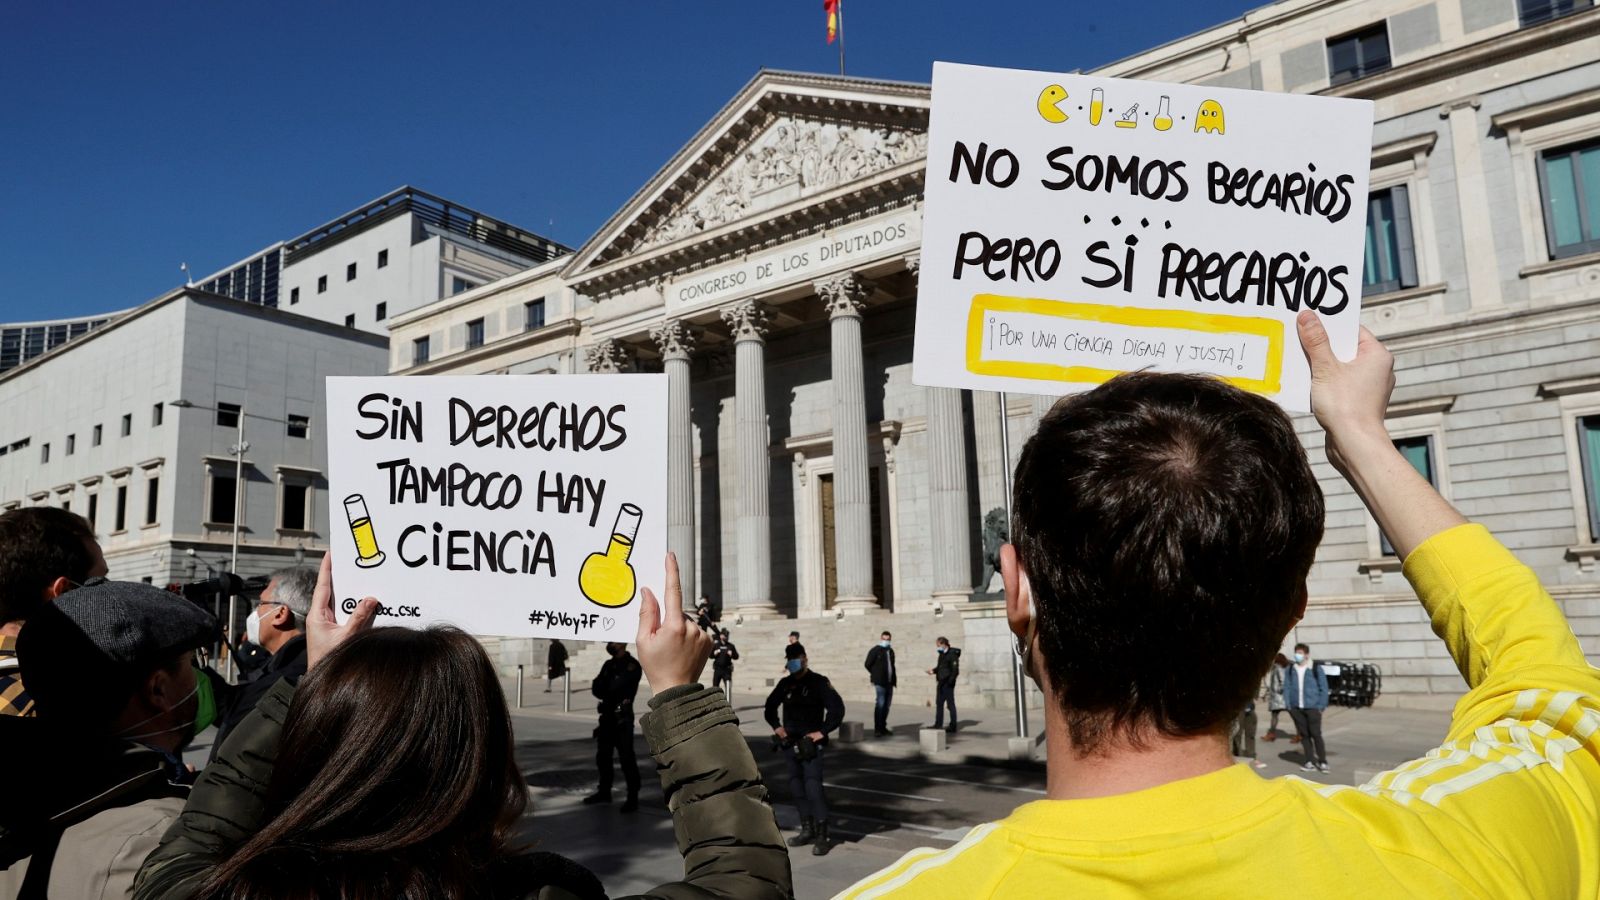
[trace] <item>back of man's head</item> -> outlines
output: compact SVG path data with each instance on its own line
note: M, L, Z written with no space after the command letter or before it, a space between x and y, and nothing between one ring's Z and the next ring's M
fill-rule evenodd
M304 629L317 579L317 571L308 567L299 566L285 568L274 571L269 577L269 584L273 586L271 602L287 607L295 617L294 627Z
M99 560L93 529L83 517L66 510L50 507L25 507L0 513L0 624L28 619L47 601L46 590L60 577L81 585L93 574Z
M1057 403L1024 448L1016 471L1013 540L1034 596L1041 663L1078 753L1104 752L1115 739L1140 745L1156 735L1189 736L1224 730L1255 689L1285 634L1303 610L1305 580L1323 531L1323 497L1289 418L1273 403L1209 377L1135 373Z

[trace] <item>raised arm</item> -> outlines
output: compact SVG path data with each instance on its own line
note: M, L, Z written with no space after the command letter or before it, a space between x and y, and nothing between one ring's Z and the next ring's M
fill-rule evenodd
M792 879L788 856L755 761L738 727L738 721L722 693L696 683L708 656L709 640L699 628L688 628L683 613L676 558L668 555L665 622L660 615L662 605L648 588L642 592L640 625L637 641L639 660L655 694L641 723L657 763L684 863L685 878L653 888L641 896L666 900L713 897L764 900L792 897Z

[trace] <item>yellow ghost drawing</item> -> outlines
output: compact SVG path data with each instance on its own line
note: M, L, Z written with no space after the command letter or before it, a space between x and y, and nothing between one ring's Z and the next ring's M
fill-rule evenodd
M1196 114L1195 132L1206 131L1218 134L1225 134L1224 110L1218 101L1207 99L1200 104Z
M1040 115L1048 122L1058 123L1068 120L1068 115L1059 109L1058 104L1067 98L1067 91L1061 86L1057 84L1051 84L1042 91L1037 100L1037 108Z

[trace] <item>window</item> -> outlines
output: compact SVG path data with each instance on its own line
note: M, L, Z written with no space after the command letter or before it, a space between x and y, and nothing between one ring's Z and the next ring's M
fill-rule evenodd
M147 490L144 525L154 525L157 521L159 486L160 480L158 476L153 476L146 479Z
M207 522L214 524L233 524L235 520L236 494L236 482L231 471L218 470L211 474Z
M355 280L357 275L357 264L353 262L347 265L346 274L346 280L351 281Z
M75 434L69 434L66 439L65 454L69 456L73 455L75 451Z
M287 437L307 439L309 431L309 416L290 414L287 418Z
M238 404L218 402L216 412L216 425L220 427L238 428L240 419L241 408Z
M120 436L125 437L131 435L132 421L132 413L124 414L121 418Z
M1402 185L1371 193L1368 204L1363 279L1363 295L1373 295L1417 286L1416 259L1410 219L1408 188Z
M1585 144L1547 150L1542 154L1540 168L1547 233L1552 258L1562 258L1600 251L1600 140Z
M321 294L326 292L328 279L326 275L319 276L317 283L317 293Z
M290 297L290 305L298 304L299 300L300 289L297 287L291 288Z
M1523 28L1555 19L1592 6L1594 0L1518 0L1519 23Z
M355 314L348 314L345 318L344 323L346 328L354 328L356 325L356 318Z
M375 309L375 321L384 321L386 318L386 302L381 302L376 304Z
M94 446L100 446L102 442L102 431L103 425L93 425L91 445Z
M41 463L48 463L50 459L50 444L47 442L41 446Z
M307 497L308 485L298 483L286 482L281 486L279 526L283 530L307 531Z
M98 493L90 493L88 496L87 518L92 528L96 527L98 511Z
M1433 457L1433 437L1428 435L1393 440L1395 447L1408 462L1436 489L1439 485ZM1384 556L1395 556L1396 552L1388 538L1380 532L1380 541L1381 551Z
M429 361L429 337L423 337L413 340L413 352L412 361L413 365L419 365Z
M118 484L116 488L116 498L113 533L125 531L126 527L127 497L128 491L126 484Z
M476 285L468 280L457 276L452 276L452 282L451 295L459 294L472 289Z
M1600 414L1579 417L1577 421L1579 455L1591 538L1600 537Z
M383 249L378 252L376 266L378 268L383 268L387 266L388 262L388 249Z
M468 322L466 326L466 349L474 349L482 346L484 342L484 319L480 318Z
M545 302L544 297L536 300L530 301L525 304L525 330L533 330L544 327L545 322Z
M1365 30L1330 40L1327 44L1331 85L1337 85L1370 75L1390 67L1389 43L1385 23L1380 23Z
M156 403L152 405L151 423L152 427L158 427L163 424L164 414L164 407L162 403Z

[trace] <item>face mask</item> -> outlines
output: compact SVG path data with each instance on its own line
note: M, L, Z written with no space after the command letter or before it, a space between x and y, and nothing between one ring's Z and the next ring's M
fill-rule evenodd
M891 642L887 640L883 640L879 642L879 646L883 648L888 648L891 646Z
M129 726L116 736L135 741L178 731L189 730L188 737L182 742L186 745L196 733L204 730L214 723L216 718L216 707L213 687L210 677L198 667L193 667L196 686L188 695L179 700L175 708L179 708L191 697L196 697L196 713L192 720L170 728L130 735L125 733L165 714L157 713Z
M1296 652L1293 656L1296 663L1302 663L1306 660L1306 655L1300 652Z
M258 608L247 617L245 625L246 639L251 643L260 645L261 641L260 632L260 609Z
M796 674L800 672L803 667L802 661L798 659L794 659L786 662L786 669L792 674Z
M938 647L936 651L940 654L944 654L948 648L942 647Z

